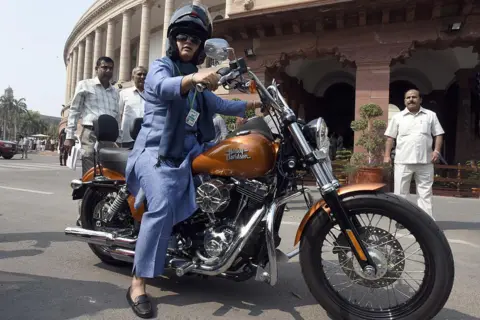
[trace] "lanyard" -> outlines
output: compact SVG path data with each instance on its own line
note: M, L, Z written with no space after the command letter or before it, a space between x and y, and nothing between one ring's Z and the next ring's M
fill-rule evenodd
M197 90L195 90L194 96L192 100L191 101L189 94L187 97L188 100L190 105L190 109L193 109L193 106L196 98L197 92ZM175 67L178 72L181 76L183 76L182 72L181 72L176 64L174 64Z

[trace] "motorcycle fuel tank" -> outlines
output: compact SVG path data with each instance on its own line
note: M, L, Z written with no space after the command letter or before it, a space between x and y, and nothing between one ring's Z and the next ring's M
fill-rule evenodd
M236 136L224 140L212 148L206 151L193 160L192 167L193 174L206 174L218 176L232 177L253 178L260 177L266 174L274 168L278 146L273 142L262 135L257 133L250 133L247 135Z

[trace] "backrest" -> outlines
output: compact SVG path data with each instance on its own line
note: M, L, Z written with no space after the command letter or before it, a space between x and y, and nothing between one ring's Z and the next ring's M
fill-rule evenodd
M112 116L103 114L93 121L93 126L95 135L98 141L103 142L115 142L119 135L119 129L117 120Z
M143 118L135 118L132 122L130 126L130 135L133 140L137 140L136 139L139 133L143 122Z

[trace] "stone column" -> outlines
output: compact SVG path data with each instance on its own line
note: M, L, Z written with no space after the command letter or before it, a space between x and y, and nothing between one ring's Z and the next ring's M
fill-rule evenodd
M70 98L72 98L75 92L76 85L78 80L77 79L78 59L78 48L74 48L73 51L73 61L71 75L71 81L70 94Z
M114 41L115 35L115 25L116 23L114 19L110 19L112 20L109 20L107 26L106 47L106 56L112 58L110 59L115 59L115 45Z
M389 92L390 78L390 60L386 61L381 61L373 63L364 63L364 64L357 62L356 79L355 110L355 120L360 119L360 108L362 105L371 103L379 105L383 111L383 116L379 119L388 121ZM354 152L360 152L362 151L360 147L354 146ZM354 140L357 141L360 135L357 131Z
M83 41L79 43L78 48L77 76L77 82L83 80L84 67L85 53L85 41L84 43Z
M150 0L146 0L142 2L141 28L140 35L140 40L138 54L138 65L148 68L149 62L150 37L150 20L152 3Z
M66 83L65 100L65 104L66 106L69 102L70 98L70 89L71 83L70 85L71 75L72 63L70 55L69 56L67 59L66 74Z
M88 79L92 78L92 71L93 51L93 35L89 33L86 38L85 56L84 65L84 72L83 77L84 79Z
M225 11L225 18L229 18L229 15L231 11L232 1L234 0L226 0Z
M163 40L162 51L162 55L166 53L167 41L168 41L167 36L168 30L168 26L170 22L170 20L174 11L174 0L166 0L165 3L164 21L163 32Z
M99 27L95 31L95 39L93 52L92 67L92 74L94 75L96 74L95 69L97 60L99 59L102 54L102 41L103 29Z
M131 77L131 54L130 49L131 43L130 34L131 24L132 10L128 10L123 13L122 29L121 42L120 58L119 77L119 82L129 81Z
M456 72L456 77L459 87L459 91L457 107L456 138L455 151L455 161L463 164L468 160L472 160L475 149L474 133L473 131L475 127L472 122L471 103L471 97L470 78L474 75L473 70L467 69L461 69Z

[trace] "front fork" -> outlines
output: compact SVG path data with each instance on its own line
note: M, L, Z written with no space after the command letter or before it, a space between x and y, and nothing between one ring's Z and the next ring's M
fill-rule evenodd
M342 232L348 241L350 247L363 271L369 274L374 274L378 271L376 265L359 236L358 230L360 225L356 219L354 219L355 223L349 219L336 190L340 187L339 181L333 175L332 168L327 163L324 156L321 155L319 150L313 150L305 138L301 129L296 120L296 116L290 108L284 108L284 123L288 125L288 128L300 152L304 157L306 164L310 166L311 171L315 177L318 184L321 186L320 191L326 203L337 220ZM278 95L284 105L287 105L282 96Z
M372 273L377 273L377 267L360 238L358 230L361 226L356 218L350 219L347 214L338 195L336 188L331 188L334 190L322 190L323 198L330 209L330 211L334 216L338 223L341 231L347 240L359 264L365 272Z

